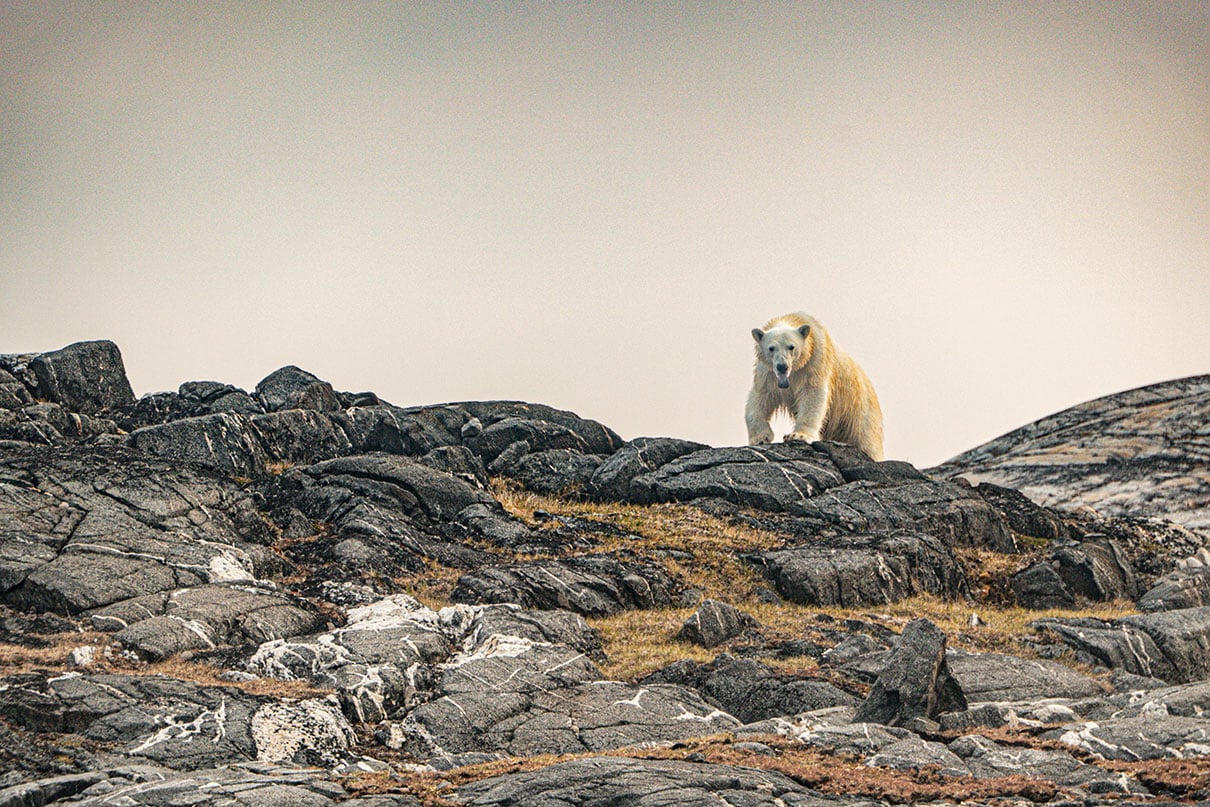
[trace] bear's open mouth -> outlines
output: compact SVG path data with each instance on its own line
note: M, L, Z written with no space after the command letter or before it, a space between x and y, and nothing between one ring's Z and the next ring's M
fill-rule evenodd
M777 381L778 387L782 389L786 389L790 387L790 383L788 375L777 375Z

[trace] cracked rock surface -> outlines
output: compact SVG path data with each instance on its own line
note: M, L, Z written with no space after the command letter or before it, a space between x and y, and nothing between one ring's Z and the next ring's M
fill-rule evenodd
M867 805L912 802L1107 806L1204 798L1210 769L1210 607L1204 466L1206 378L1187 379L1099 399L1015 432L929 473L831 442L716 448L669 437L622 438L604 425L561 409L510 400L395 407L371 392L345 393L300 367L281 367L248 391L217 381L185 381L178 390L133 398L116 344L95 341L41 354L0 355L0 805L550 805ZM1005 606L1059 609L1028 623Z

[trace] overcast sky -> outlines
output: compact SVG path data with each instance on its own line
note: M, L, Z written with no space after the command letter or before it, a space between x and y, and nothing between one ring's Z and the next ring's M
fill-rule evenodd
M746 441L742 412L752 373L751 328L787 310L813 312L871 375L886 415L887 454L927 466L1046 414L1103 394L1210 369L1210 3L458 3L0 3L0 352L41 351L96 337L118 342L137 395L211 378L250 389L274 368L295 363L346 390L373 390L397 405L498 397L549 403L604 422L625 436L678 436L722 446Z

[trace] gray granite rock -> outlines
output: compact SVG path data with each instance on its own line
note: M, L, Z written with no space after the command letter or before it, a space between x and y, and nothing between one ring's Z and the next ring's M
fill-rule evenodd
M458 802L475 807L592 807L598 805L630 805L634 807L672 807L676 805L743 805L747 807L804 807L808 805L847 804L858 800L845 797L820 797L779 773L748 768L667 760L641 760L622 757L596 757L563 762L535 771L494 777L463 786L457 792Z
M747 724L776 717L790 717L800 713L839 706L857 706L858 698L821 679L780 674L757 660L732 658L724 653L707 665L687 660L675 662L644 678L642 684L667 683L689 687L698 691L708 701Z
M930 593L949 599L965 595L969 589L963 569L950 548L928 533L897 533L862 534L821 539L811 544L753 554L745 556L760 568L782 597L794 602L810 605L858 606L893 602L919 593Z
M557 608L591 616L603 616L634 608L650 608L673 603L674 582L663 569L652 563L639 560L620 559L611 554L573 556L567 559L533 561L493 567L486 566L461 577L450 597L456 602L469 603L511 602L530 608Z
M803 444L782 444L729 448L705 449L681 456L649 472L633 478L628 488L630 500L642 503L669 501L688 501L704 498L720 498L740 506L775 512L790 512L814 495L844 482L840 472L827 456Z
M345 757L354 735L333 700L321 699L286 703L248 694L236 688L207 686L168 677L108 674L51 676L36 674L6 678L0 690L0 716L29 731L75 732L90 740L113 744L124 755L149 760L173 769L190 770L248 760L283 761L332 766Z
M1170 519L1189 527L1210 528L1210 479L1200 472L1210 451L1210 438L1204 426L1210 419L1210 376L1197 376L1147 386L1083 403L1025 426L951 459L930 472L939 475L961 475L975 482L991 482L1019 490L1038 503L1069 510L1090 506L1103 515L1148 516Z
M682 625L677 637L705 647L714 647L727 640L759 629L759 624L754 618L731 605L717 600L709 599L700 604L695 612Z
M276 370L258 383L255 392L255 397L267 413L290 409L309 409L319 411L336 411L342 408L337 394L331 385L310 373L295 366L291 365Z
M950 673L946 657L946 636L928 619L917 619L908 624L890 654L884 668L854 717L854 722L869 722L895 726L920 718L932 719L942 712L967 709L967 702L960 686Z
M588 492L591 497L600 500L626 500L629 495L630 482L636 477L653 471L673 460L690 453L709 448L704 444L673 438L640 437L633 440L617 450L595 470L589 482Z
M22 609L74 614L136 597L228 580L251 580L280 570L280 560L261 545L272 537L248 493L229 480L172 463L150 460L116 447L87 449L33 449L0 457L0 591L5 602Z
M145 658L159 660L188 650L213 649L221 645L255 644L315 632L324 626L327 620L310 602L250 581L239 583L211 584L144 595L96 609L90 613L90 620L96 629L115 631L115 638Z

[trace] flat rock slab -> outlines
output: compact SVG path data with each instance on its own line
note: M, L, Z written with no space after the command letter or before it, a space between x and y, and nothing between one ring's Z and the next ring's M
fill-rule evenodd
M779 773L741 767L662 760L643 760L620 757L594 757L564 762L535 771L489 778L458 789L458 802L476 807L589 807L593 805L632 805L636 807L670 807L674 805L740 804L753 807L792 807L796 805L847 804L858 800L845 797L821 797Z
M704 498L721 498L739 506L775 512L790 512L811 497L827 489L845 483L842 474L829 457L805 444L790 443L765 446L705 449L680 456L652 471L632 479L628 488L630 499L638 503L694 500Z
M116 632L115 638L147 659L158 660L189 650L213 649L221 645L255 644L315 632L326 624L327 619L309 602L263 586L256 586L249 584L214 584L147 595L94 610L89 616L94 628Z
M1210 453L1210 435L1204 426L1210 419L1210 376L1196 376L1143 387L1083 403L1025 426L949 460L931 472L943 476L961 475L975 482L987 481L1019 490L1041 504L1072 510L1087 506L1104 515L1162 517L1194 528L1210 528L1210 473L1205 469Z
M854 606L889 603L920 593L930 593L949 599L966 595L968 584L962 567L949 547L933 536L920 532L830 537L818 540L813 544L746 555L747 559L756 564L782 597L797 603L821 606Z
M1034 625L1052 632L1062 641L1093 662L1139 675L1153 677L1171 683L1182 683L1202 680L1210 676L1210 607L1199 607L1128 616L1111 622L1088 619L1075 620L1047 619L1036 621Z
M352 729L342 717L334 699L281 703L230 687L202 686L191 682L161 676L101 675L65 675L51 678L41 673L6 678L0 693L0 716L26 730L77 733L88 739L113 744L124 754L185 771L244 761L298 761L304 764L336 765L353 741Z
M973 653L951 650L947 652L947 662L951 673L958 682L969 703L1009 701L1013 702L1060 698L1073 699L1094 697L1104 694L1098 682L1060 663L1039 659L1027 659L1016 656L990 653Z
M559 644L538 643L517 638L495 635L469 653L460 654L441 666L440 679L429 702L419 705L387 731L386 744L404 749L423 760L477 752L503 752L516 755L593 751L709 734L737 727L740 721L706 703L696 691L673 685L640 686L604 680L586 655Z
M184 773L149 765L95 771L74 776L38 780L0 792L0 804L116 804L160 807L164 805L203 804L225 807L327 807L338 804L354 807L419 807L420 803L412 795L384 794L353 799L335 777L325 777L315 770L267 765L253 765L195 770Z
M232 481L173 463L151 460L118 448L36 449L8 453L0 462L0 597L18 609L77 614L132 598L227 580L251 580L280 569L280 561L261 544L272 537L248 494Z

